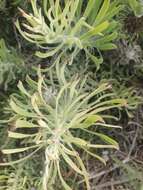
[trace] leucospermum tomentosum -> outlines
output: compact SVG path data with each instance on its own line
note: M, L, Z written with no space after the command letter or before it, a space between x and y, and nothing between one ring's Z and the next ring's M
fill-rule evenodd
M56 0L44 0L43 3L44 14L41 8L39 8L35 0L31 0L33 14L28 14L21 10L23 16L26 20L26 22L20 25L19 21L16 22L16 26L23 37L29 41L39 46L40 50L36 52L36 55L42 58L47 58L60 53L61 52L67 52L67 50L71 50L71 60L73 60L80 50L84 50L87 56L91 58L98 66L102 61L102 57L98 58L92 54L91 55L90 49L95 48L99 53L99 50L103 50L112 49L116 47L112 42L117 38L117 32L116 27L118 23L113 20L113 16L117 14L123 7L116 1L110 2L110 0L88 0L86 4L84 0L62 0L64 1Z
M97 89L90 91L85 90L86 79L81 81L77 76L68 81L64 78L65 65L60 66L58 62L56 65L57 81L53 82L52 78L47 81L41 74L40 69L39 69L37 82L28 77L27 76L28 90L27 90L20 81L18 87L20 91L20 95L16 94L11 97L10 105L11 107L11 117L9 122L12 122L15 127L13 130L9 130L8 133L9 138L20 140L23 147L18 147L15 149L3 149L2 153L10 155L26 152L26 157L8 163L0 164L4 165L16 163L24 160L32 156L37 151L43 147L45 151L45 171L43 177L43 189L45 190L54 185L56 177L59 177L63 187L66 189L71 190L70 186L65 181L61 173L62 164L61 161L64 160L67 165L80 175L84 177L86 184L88 190L90 189L88 178L88 175L83 162L79 155L78 150L81 149L98 159L104 162L103 158L97 155L92 152L93 149L112 148L118 149L119 147L116 141L104 134L100 133L95 129L97 125L99 127L104 127L108 129L112 128L117 128L120 126L117 126L106 124L106 116L109 117L109 114L105 116L105 111L123 106L126 104L125 99L113 99L113 94L110 90L111 86L107 84L101 84ZM84 132L95 136L104 142L100 144L94 142L90 139L84 139L77 135L77 131L84 131ZM52 86L53 91L49 90Z

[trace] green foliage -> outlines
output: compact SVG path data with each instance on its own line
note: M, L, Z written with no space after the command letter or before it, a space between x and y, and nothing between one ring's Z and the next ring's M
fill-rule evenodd
M110 86L106 83L101 85L96 89L89 92L84 90L86 83L86 79L82 81L76 77L73 77L72 80L68 81L64 78L65 65L61 66L58 61L56 64L56 72L58 81L54 84L52 75L49 82L46 84L46 82L39 69L38 75L39 77L37 82L28 77L27 82L30 90L26 90L21 82L19 82L18 87L21 93L20 95L14 94L11 98L10 103L12 115L8 122L14 122L15 130L13 131L9 130L8 133L9 138L15 139L19 139L25 147L19 147L12 149L4 149L1 151L5 154L12 154L21 153L26 151L29 152L24 158L7 163L1 164L2 165L17 163L30 157L41 148L45 148L45 172L43 178L43 189L45 190L53 184L55 183L55 178L58 176L65 190L66 189L71 189L67 183L64 180L61 173L61 160L64 160L67 164L70 167L77 173L85 178L87 189L90 189L87 172L75 146L85 151L101 161L106 162L99 156L92 153L92 149L111 148L119 149L118 143L111 138L101 133L92 131L91 126L96 126L108 128L121 128L117 126L106 124L106 115L101 113L111 109L123 107L127 103L122 99L114 99L110 98L114 95L110 92ZM97 144L86 140L77 136L75 132L80 130L93 135L102 140L105 143ZM47 85L51 83L52 85Z
M6 1L4 0L0 0L0 11L4 9L5 7Z
M35 164L37 168L38 165L34 162L34 160L31 161L31 160L25 163L18 164L17 166L11 166L3 168L3 170L0 170L0 189L3 190L31 190L37 188L35 189L40 190L41 188L42 183L41 182L41 176L38 170L37 170L36 174L34 173L33 175L33 171L31 170L31 166L33 170L33 168L36 168L32 165Z
M5 169L1 175L0 176L0 188L4 190L16 190L14 189L21 190L25 190L27 185L28 185L27 182L27 177L29 176L22 177L21 172L23 172L23 169L21 168L18 169L20 170L8 169L9 168Z
M112 59L112 63L107 65L107 63L103 63L98 71L93 67L92 66L94 65L86 64L85 67L83 66L84 62L83 60L80 65L75 64L68 67L69 71L67 70L66 74L66 78L70 78L75 74L73 73L78 73L80 77L82 79L84 79L85 75L88 73L86 88L87 91L92 89L97 88L103 83L107 83L111 85L112 86L113 98L121 98L126 100L127 104L125 108L124 109L129 117L132 117L132 114L143 101L142 102L142 97L139 93L138 88L137 86L131 84L130 80L132 80L132 77L130 73L124 74L126 69L128 73L129 72L129 68L128 66L121 68L118 64L118 66L114 64ZM80 60L82 60L83 59L81 57ZM80 73L77 72L79 72L80 69ZM132 74L135 75L135 73Z
M117 38L117 31L116 27L118 23L113 20L113 16L117 14L122 8L117 1L111 2L108 0L89 0L86 6L82 2L82 0L64 1L61 4L59 0L54 1L44 0L43 3L44 15L34 0L31 1L33 12L33 14L28 14L21 10L22 16L26 19L26 23L22 23L22 27L20 27L19 21L16 22L16 26L23 37L30 42L35 44L39 46L41 50L36 52L37 57L45 58L50 57L57 54L66 53L69 49L71 52L71 64L76 55L81 51L79 50L84 50L87 56L90 57L96 64L98 68L101 62L102 64L102 57L98 58L89 51L94 47L100 54L99 50L107 50L117 48L112 42Z
M143 184L142 172L143 173L142 167L141 167L136 163L133 161L128 162L130 163L124 163L124 164L119 160L115 158L114 157L114 161L119 165L117 166L120 166L122 173L121 181L124 180L128 181L127 182L124 186L127 188L134 190L142 190Z
M139 17L143 16L143 2L140 0L128 0L128 2L135 15L135 16Z
M0 42L0 86L4 86L5 91L8 87L9 83L14 82L16 79L19 73L22 73L22 69L24 65L24 63L21 57L17 54L16 50L12 48L10 49L7 48L3 39L1 39Z

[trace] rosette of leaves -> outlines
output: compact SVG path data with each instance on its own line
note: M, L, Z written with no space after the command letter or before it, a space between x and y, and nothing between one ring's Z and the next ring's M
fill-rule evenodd
M7 48L4 40L2 38L0 41L0 85L4 87L5 91L6 90L9 84L14 81L19 73L23 73L21 71L23 67L24 63L22 59L17 53L15 49L9 49Z
M92 151L95 149L104 149L109 148L118 149L119 147L117 142L110 137L99 132L95 126L107 128L105 129L116 128L121 128L118 126L111 125L106 123L106 118L115 118L112 116L106 115L105 111L110 109L119 108L126 105L126 101L123 99L112 99L113 95L111 92L111 86L106 83L102 84L92 91L85 91L86 78L82 81L76 76L71 79L72 80L67 81L64 74L66 65L64 63L61 67L60 63L56 63L56 67L57 81L53 81L53 76L48 81L41 75L40 68L38 71L38 80L36 81L27 76L26 80L28 85L26 89L20 81L18 87L20 91L20 94L15 94L11 96L10 104L11 116L8 122L13 124L13 128L8 131L9 138L17 140L21 142L19 147L14 148L2 149L3 154L12 156L11 158L15 159L15 154L22 154L24 157L14 160L10 162L1 164L2 165L9 165L20 162L25 160L41 149L44 150L45 158L45 169L43 177L43 189L46 190L53 186L58 176L64 189L72 190L70 187L65 181L62 175L62 163L63 161L76 172L80 175L84 177L87 190L90 189L87 172L83 162L79 155L78 150L81 149L96 158L105 163L104 159ZM94 142L90 139L84 139L77 134L79 130L94 136L99 139L98 143Z
M105 163L102 157L92 152L92 149L96 149L113 148L118 149L119 147L117 142L104 134L97 132L99 131L92 130L92 126L104 127L108 129L113 127L118 128L119 126L110 125L105 123L107 118L111 118L113 116L105 115L105 111L123 106L126 104L125 99L113 99L109 98L113 95L110 91L111 86L106 83L101 85L96 89L92 91L85 91L86 79L81 81L77 76L68 81L67 82L64 76L65 68L65 63L61 66L57 62L56 67L57 81L53 81L53 76L50 81L46 81L39 70L38 75L38 79L37 83L28 76L26 80L28 84L27 90L20 81L18 87L21 94L14 94L11 98L10 102L11 110L11 117L8 122L13 124L13 128L8 131L8 137L22 142L20 147L4 149L2 150L3 154L11 155L20 154L26 155L19 159L6 163L0 165L9 165L21 162L30 157L40 149L44 149L45 155L45 170L43 178L43 189L46 190L54 185L56 177L60 179L64 189L71 189L69 185L64 180L61 173L62 166L61 161L63 161L77 173L85 178L87 189L90 189L88 178L88 175L83 162L78 153L78 149L82 149L89 154ZM76 134L79 130L91 135L93 135L100 139L103 143L98 143L90 142L90 139L84 139ZM11 156L14 160L16 157Z
M122 5L121 5L116 1L110 2L110 0L88 0L87 3L82 0L66 0L62 1L56 0L44 0L43 3L44 14L40 7L39 9L36 0L31 0L32 8L34 13L28 14L20 9L23 17L25 18L26 22L20 25L19 21L16 22L16 26L23 37L30 42L36 44L41 50L36 52L37 57L45 58L60 54L60 52L65 53L70 51L71 59L71 64L76 55L81 51L79 50L84 50L87 56L93 60L98 66L103 61L99 50L107 50L117 48L112 42L117 38L117 22L113 20L114 15L118 14L118 11L122 9ZM100 56L100 57L95 56L90 50L95 48Z

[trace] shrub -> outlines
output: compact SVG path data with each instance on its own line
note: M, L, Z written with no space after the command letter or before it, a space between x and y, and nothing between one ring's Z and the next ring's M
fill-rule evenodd
M127 103L122 99L113 99L109 98L113 95L110 91L111 86L106 83L101 85L96 89L90 92L85 90L86 79L82 81L77 77L73 77L71 81L66 81L64 75L65 65L61 66L58 62L56 65L57 69L56 73L57 75L57 81L53 83L53 79L46 82L39 69L38 75L39 77L37 82L28 77L27 82L30 89L26 90L21 82L19 82L18 87L20 91L20 94L14 94L11 98L10 102L11 110L11 118L8 120L14 124L14 130L9 130L8 133L9 138L19 139L24 147L18 147L15 149L3 149L3 154L12 154L21 153L27 151L28 154L23 158L3 165L16 163L30 157L41 148L45 148L45 172L43 178L43 189L46 190L48 184L48 187L53 184L56 176L61 180L62 184L65 189L71 189L67 183L64 180L61 173L61 160L63 160L76 172L85 178L87 189L89 189L88 175L84 165L78 153L78 148L82 149L91 155L105 163L105 161L99 156L92 153L92 149L109 148L113 148L118 149L118 143L111 138L101 133L92 131L91 126L100 126L108 128L117 127L119 126L109 125L105 123L106 115L101 114L107 110L123 106ZM76 131L80 130L93 135L105 142L102 144L96 144L76 135Z
M20 26L19 21L16 22L16 26L23 37L30 42L38 45L41 50L36 52L36 56L43 58L51 57L51 56L62 53L62 54L67 52L67 50L71 50L71 64L76 55L81 51L79 50L84 50L87 56L91 58L97 65L98 67L103 60L99 50L107 50L116 48L116 46L111 42L117 38L117 31L116 27L118 23L113 20L113 18L118 12L123 7L116 1L110 2L110 0L89 0L87 4L84 4L82 0L65 1L64 0L62 4L59 0L54 1L44 0L44 7L43 5L44 15L41 10L36 3L36 1L32 0L31 3L32 4L33 14L28 14L20 9L21 12L26 21L25 23L22 23L22 27ZM90 52L91 48L95 48L100 55L99 59Z

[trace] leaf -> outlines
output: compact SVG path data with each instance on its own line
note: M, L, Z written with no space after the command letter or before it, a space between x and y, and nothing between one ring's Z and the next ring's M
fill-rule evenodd
M109 110L115 108L119 108L125 106L126 106L126 102L125 99L115 99L107 101L97 104L98 105L94 106L94 110L92 111L91 112L92 115L93 113L96 114L100 112L102 112L106 110ZM108 105L109 103L109 107Z
M95 21L96 17L103 2L103 0L92 0L94 1L94 5L92 10L88 18L88 21L92 26Z
M20 153L28 150L31 149L38 147L40 145L36 145L32 146L23 148L11 149L4 149L2 150L3 154L11 154Z
M110 0L104 0L102 7L101 7L99 12L93 25L95 26L96 25L97 26L104 18L109 8L110 4Z
M108 28L109 24L109 23L110 22L106 21L102 23L90 30L86 33L80 36L80 40L85 41L85 40L89 40L89 38L93 37L93 36L101 34L101 32L102 32Z
M106 43L108 44L100 45L98 46L100 50L110 50L118 48L117 47L115 44L111 43Z
M115 128L122 129L122 127L117 125L113 125L104 123L96 123L97 127L99 125L100 126L112 128Z
M101 38L96 40L96 41L92 43L92 46L96 45L95 46L100 48L100 44L101 45L103 46L105 43L110 42L116 39L118 35L118 33L117 32L113 32L113 33L106 35L105 36Z
M92 98L100 93L105 91L106 90L110 88L110 85L107 83L101 83L103 84L99 84L101 85L92 92L86 95L86 97L80 102L82 103L79 103L78 107L80 107L85 103L87 102Z
M8 137L12 138L19 139L27 138L35 136L37 133L35 134L25 134L19 133L8 131Z
M119 150L119 146L113 145L109 145L95 144L87 144L87 147L99 149L109 149L107 148L112 149L112 148L115 149Z
M68 19L71 21L74 20L75 15L78 8L78 7L80 0L72 0L71 7L72 12L71 10L68 15Z
M83 128L87 128L92 125L95 124L97 123L95 122L100 122L104 123L104 121L102 117L98 115L89 115L85 121L83 123Z
M84 13L83 16L84 17L88 17L91 12L92 8L93 9L95 2L95 0L89 0ZM101 1L102 0L100 0L100 1Z
M87 190L88 190L92 189L90 187L89 180L89 176L83 162L81 158L80 159L80 155L79 157L77 153L76 156L76 157L78 161L80 166L82 169L84 175L85 183L86 181L86 186Z
M64 135L64 140L67 142L75 144L81 146L87 146L88 142L80 138L71 136L72 135L68 136Z
M84 131L97 136L99 137L104 141L109 144L113 145L117 147L119 147L118 143L114 140L108 136L103 134L91 131L84 129L82 130Z
M82 3L83 0L79 0L79 1L76 13L77 18L80 18L82 10L82 5L83 1Z
M56 47L55 49L51 50L48 51L44 53L39 51L36 52L36 56L38 56L40 58L46 58L50 57L54 55L60 50L61 50L63 46L63 42L62 44Z
M83 148L85 152L86 152L93 157L97 159L103 163L105 164L103 165L106 165L106 161L100 156L99 156L96 154L89 151L89 150L84 147Z
M35 0L31 0L32 7L34 14L34 16L38 17L38 12L36 4L36 1Z
M14 164L17 164L24 161L29 158L30 158L37 152L41 149L41 146L39 147L31 153L24 157L20 159L13 161L8 162L0 163L0 166L10 166Z
M8 179L10 177L5 175L0 175L0 181L3 180Z
M15 25L17 28L20 34L28 41L32 43L37 43L35 41L27 37L23 31L22 32L18 19L15 24Z
M71 168L78 173L82 175L83 175L83 173L76 165L68 155L61 149L62 150L60 150L62 155L64 159Z
M19 81L18 86L19 90L24 94L29 97L31 97L31 96L24 87L21 81Z
M83 129L81 128L85 129L93 125L96 125L96 121L97 122L105 123L103 118L101 116L97 115L93 115L87 114L88 115L84 117L87 118L82 122L78 124L77 124L71 128L75 129L73 128L78 128Z
M16 125L15 123L16 127L17 128L35 128L39 127L39 126L29 122L25 120L19 119L17 120L16 121Z
M31 88L35 90L37 90L37 82L36 82L33 80L27 75L26 77L26 81Z
M64 180L61 174L59 163L59 161L56 162L58 171L59 177L63 186L65 189L66 190L72 190L69 186Z
M36 115L43 117L43 116L39 109L38 104L38 98L39 98L37 94L38 93L34 93L31 97L31 103L35 112L38 114Z
M103 58L102 57L98 58L92 54L86 49L85 50L85 51L89 57L95 64L97 68L97 71L100 67L100 66L103 62Z

